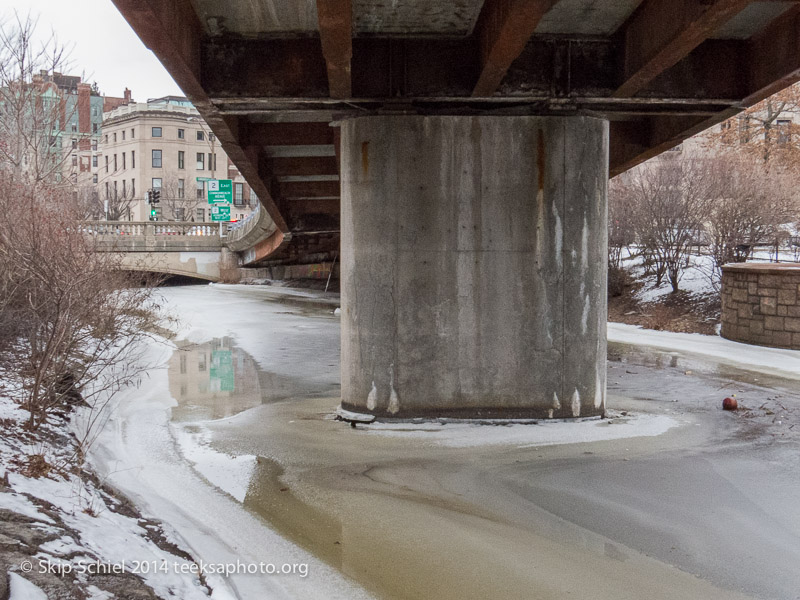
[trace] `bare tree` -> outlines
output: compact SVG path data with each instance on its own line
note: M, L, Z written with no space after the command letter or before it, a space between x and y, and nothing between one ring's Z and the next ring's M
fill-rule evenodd
M0 362L8 379L17 383L30 417L28 423L30 429L37 429L52 411L68 410L71 405L84 402L97 409L96 400L104 398L137 377L140 371L136 357L141 347L140 341L153 323L154 314L150 287L140 285L120 270L116 259L109 253L96 252L89 237L83 234L79 222L80 214L67 190L1 177L0 215L11 215L16 202L24 202L28 216L20 220L0 218Z
M638 239L644 253L652 263L656 278L656 285L660 285L666 276L674 292L679 291L679 282L692 250L702 233L704 222L708 218L713 200L713 172L709 170L707 162L701 159L668 157L641 165L629 174L626 186Z
M770 168L774 165L797 167L800 163L800 123L795 122L800 113L800 82L784 89L747 109L742 113L723 122L715 129L707 133L705 144L716 152L722 150L726 153L732 152L759 160Z
M627 172L614 178L609 182L608 199L608 235L609 257L609 268L620 268L623 251L634 243L636 236L634 214L634 196L629 187L632 183L630 176Z
M42 43L36 43L36 20L29 16L23 17L16 13L0 25L0 124L0 169L10 172L18 179L24 178L35 183L47 181L53 183L59 179L68 156L61 147L61 133L74 108L68 106L56 84L47 75L66 68L67 54L65 47L52 35Z
M198 197L196 187L192 185L187 185L187 180L181 179L174 175L168 175L162 179L161 197L162 215L166 220L183 221L193 221L197 208L205 206L206 202L205 198Z
M726 155L708 160L708 170L712 173L725 173L724 177L716 176L710 189L713 199L707 222L710 250L713 261L712 284L719 286L722 265L733 262L744 262L757 244L771 243L777 244L783 236L787 235L781 226L798 219L798 200L791 171L771 172L762 164L734 155Z

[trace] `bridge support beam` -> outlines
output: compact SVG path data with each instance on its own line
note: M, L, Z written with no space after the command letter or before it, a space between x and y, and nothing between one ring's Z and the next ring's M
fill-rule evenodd
M606 356L606 204L608 145L608 122L591 117L383 116L355 118L342 123L342 409L387 418L441 417L539 419L595 416L604 413Z

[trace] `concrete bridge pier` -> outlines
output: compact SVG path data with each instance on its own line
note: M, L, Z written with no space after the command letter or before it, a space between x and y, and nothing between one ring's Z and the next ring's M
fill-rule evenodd
M590 117L382 116L345 120L341 127L342 177L342 409L387 418L439 417L540 419L597 416L605 408L608 121Z

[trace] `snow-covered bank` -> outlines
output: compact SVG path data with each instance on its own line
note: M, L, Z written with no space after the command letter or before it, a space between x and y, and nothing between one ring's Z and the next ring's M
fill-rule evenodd
M250 513L237 501L247 489L248 481L236 481L235 489L224 469L228 463L206 445L201 436L174 435L182 429L170 427L170 411L178 403L170 396L167 363L172 350L165 345L152 344L143 360L162 366L152 370L140 388L122 392L111 418L92 449L90 459L97 471L107 476L112 484L132 498L145 513L158 516L173 527L180 539L199 561L216 564L271 565L279 571L288 566L292 573L237 572L223 579L220 575L206 575L209 585L223 598L223 589L238 598L264 600L297 598L310 599L360 599L369 596L333 569L271 530L264 521ZM253 357L267 362L265 347L276 342L261 333L269 316L259 312L258 305L263 305L257 293L251 299L209 286L201 291L185 289L166 290L165 295L181 299L175 306L182 321L180 337L197 342L221 336L245 337ZM247 460L241 462L240 467L237 475L247 477ZM214 486L222 485L228 493Z
M34 600L38 598L83 598L102 599L132 595L148 599L153 592L160 598L208 599L211 592L197 574L198 565L175 543L169 526L144 518L124 500L117 497L77 463L74 442L67 419L50 416L34 435L22 428L28 413L19 408L11 395L0 390L0 413L2 432L0 440L0 470L7 480L0 484L0 563L10 574L8 581L0 580L0 597L9 597L13 600ZM2 593L7 584L9 596Z
M608 322L608 341L634 345L647 346L661 350L690 353L703 356L744 369L791 379L800 379L800 351L771 348L750 345L732 341L716 336L648 330L637 326Z

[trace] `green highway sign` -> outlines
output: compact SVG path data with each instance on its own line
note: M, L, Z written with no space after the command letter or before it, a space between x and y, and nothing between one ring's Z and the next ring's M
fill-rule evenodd
M232 180L228 179L212 179L207 181L208 197L208 203L213 204L233 201L233 189Z
M235 391L235 373L233 363L231 350L212 350L211 363L209 372L210 384L211 391Z
M213 205L210 209L211 218L212 222L225 222L230 221L230 206L220 205Z
M211 181L215 179L208 177L196 177L196 181Z

